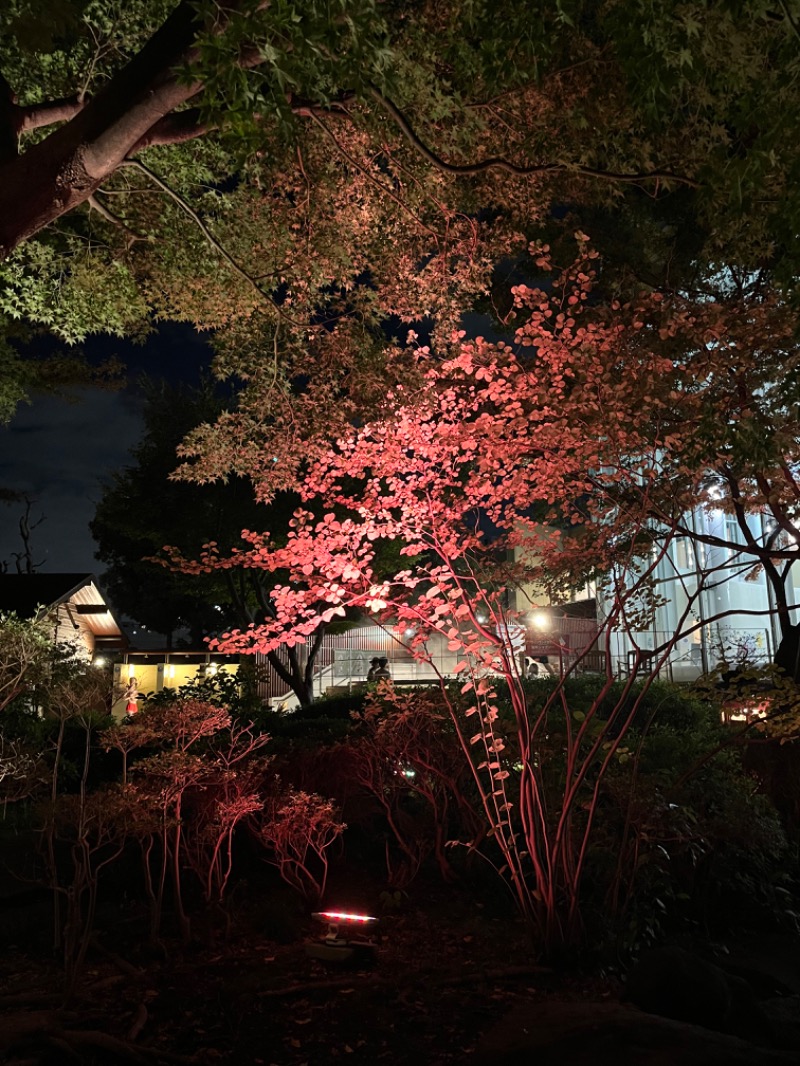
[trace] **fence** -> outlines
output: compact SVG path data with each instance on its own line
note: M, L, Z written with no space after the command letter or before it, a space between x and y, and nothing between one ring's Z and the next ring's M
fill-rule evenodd
M635 634L635 648L628 636L614 631L606 637L594 620L585 618L554 618L547 632L527 629L520 652L528 662L546 660L549 673L605 673L608 666L618 676L629 676L632 671L644 672L657 667L661 676L676 681L691 680L721 664L762 664L772 660L772 641L769 629L730 627L715 624L675 641L675 635L661 630ZM342 634L325 634L314 663L314 695L322 695L329 689L348 689L365 682L372 658L387 657L391 676L398 682L421 683L452 675L459 655L447 649L446 641L433 638L428 642L428 661L420 661L390 633L376 625L354 629ZM281 701L291 695L291 690L267 664L264 655L256 659L267 666L258 691L263 701ZM304 669L308 646L294 648ZM666 656L654 650L668 645L671 640L676 642ZM277 653L288 667L288 651L281 647Z
M725 626L716 623L697 629L687 637L676 638L674 633L654 630L635 635L636 648L628 637L618 633L612 634L613 655L619 674L629 675L634 669L641 673L657 668L661 676L673 681L690 681L719 667L730 668L743 665L761 666L771 662L773 657L773 643L769 628L750 628ZM669 651L656 652L659 647Z

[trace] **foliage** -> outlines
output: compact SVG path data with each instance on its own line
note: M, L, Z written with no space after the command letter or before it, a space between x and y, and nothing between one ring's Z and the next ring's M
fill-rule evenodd
M443 684L442 700L496 866L547 949L581 940L594 844L617 772L637 769L652 679L680 632L649 654L635 642L660 599L652 575L676 540L693 536L684 517L695 505L724 507L740 527L742 566L765 569L785 627L790 624L783 582L796 554L796 248L784 235L797 229L797 22L794 3L775 11L765 0L728 4L562 0L548 13L481 0L374 7L366 0L348 0L335 20L325 5L166 6L142 0L124 14L100 1L84 9L67 2L46 44L32 42L30 4L3 15L5 75L30 95L3 102L10 139L0 164L0 218L5 310L77 339L100 321L108 330L143 330L151 313L217 330L217 373L244 383L236 407L195 431L185 443L183 475L204 483L234 474L253 478L263 502L288 486L304 496L286 539L247 529L242 550L208 542L193 570L212 581L234 569L264 573L273 595L269 617L221 639L226 650L293 653L349 609L369 609L415 630L410 650L433 666L426 640L435 633L456 653L457 691ZM599 689L575 699L563 677L531 696L509 643L505 591L531 585L555 601L594 582L605 611L593 652L607 652L614 632L625 632L637 649L632 677L615 687L608 653ZM202 757L179 729L168 747L142 760L162 821L141 834L147 871L156 836L162 849L156 901L169 865L179 906L183 800L202 778ZM578 227L578 256L563 269L536 231L592 216L645 222L635 262L604 267ZM464 341L462 311L496 293L507 342ZM415 712L405 708L372 729L392 751L418 735ZM674 833L695 846L691 829L650 796L647 834ZM389 573L377 560L385 543L401 544L402 564ZM54 134L44 96L71 95ZM753 508L776 526L760 541L747 533ZM319 888L319 873L305 874L293 842L286 851L301 882ZM696 239L667 230L665 199ZM375 761L374 792L385 794L383 755ZM642 262L664 285L641 291ZM706 555L695 596L718 568ZM507 264L513 285L497 283L497 263ZM691 628L691 596L678 628ZM444 825L440 792L430 805ZM498 677L511 710L502 715Z
M81 973L105 873L138 850L154 938L159 936L168 899L185 938L191 937L192 883L206 905L222 905L238 873L241 828L248 826L286 882L314 901L323 895L334 846L344 839L344 818L362 829L373 859L383 832L393 834L388 854L390 883L400 892L429 854L435 855L445 879L457 874L477 892L476 871L443 848L456 840L499 869L508 852L508 841L487 820L481 746L464 735L481 682L462 693L463 684L399 694L383 684L351 722L329 722L349 730L345 737L308 736L298 747L290 732L275 746L268 735L233 719L227 709L192 698L148 704L137 716L112 726L92 713L92 677L82 686L73 684L51 698L46 720L13 708L4 715L3 751L9 755L8 789L35 800L45 866L56 898L57 942L70 988ZM546 726L533 736L533 760L548 832L573 772L585 775L579 802L571 806L572 831L588 843L580 898L584 940L606 948L616 934L627 951L689 920L720 934L745 905L751 917L790 911L791 867L775 813L742 769L736 736L721 726L717 707L701 703L673 687L645 681L615 689L601 677L525 683L528 718L518 717L511 688L498 684L494 734L509 810L524 809L526 731L543 714ZM575 756L574 736L582 717L603 743L582 765ZM293 724L314 728L320 721L270 714L277 733ZM102 748L115 767L113 775L94 766ZM624 717L629 726L623 737L605 729Z
M673 713L647 715L627 736L624 750L602 784L602 813L587 861L586 920L598 942L632 953L689 925L702 929L709 936L725 935L729 929L740 925L744 914L752 926L777 918L787 921L787 898L796 874L780 821L772 804L761 794L759 781L745 770L741 749L729 729L721 724L717 706L699 704L665 685L660 698L667 697Z
M524 916L537 925L548 949L580 937L582 887L606 775L632 757L628 736L642 722L644 700L658 669L691 620L692 599L716 571L711 558L674 632L654 652L636 644L659 599L651 578L676 537L687 534L684 513L694 491L707 492L720 434L738 432L733 417L712 436L711 411L728 408L737 393L730 355L753 345L752 325L710 300L691 309L658 293L609 309L593 299L596 255L578 233L579 256L540 287L515 286L515 345L454 337L446 353L417 348L422 389L390 389L378 416L306 457L301 484L303 498L328 508L322 519L300 509L284 546L248 531L250 550L223 557L212 545L196 563L198 573L236 564L289 573L289 581L275 590L276 618L263 626L222 635L218 646L227 651L262 651L310 638L319 625L354 607L377 612L398 632L411 629L410 652L436 670L427 641L435 634L459 659L454 668L467 701L443 687L450 718L477 789L485 827L499 853L498 863ZM548 687L540 704L529 700L515 653L502 636L516 617L505 608L505 589L528 585L556 600L595 581L604 616L591 651L605 651L603 685L576 708L563 678ZM779 350L788 331L786 309L765 300L753 307L761 351ZM632 676L615 687L609 644L615 631L624 632L637 650ZM396 539L410 565L388 577L375 571L376 545ZM551 736L563 738L564 770L551 782L545 751ZM513 743L499 709L495 677L504 681L513 716ZM272 470L264 465L252 473L265 497L275 486ZM780 506L776 490L768 495L753 476L753 502ZM757 549L764 564L795 551L770 544ZM547 248L537 250L541 270L552 267ZM708 441L695 431L698 419L710 421ZM769 400L765 375L757 392ZM633 679L641 669L647 679L642 688Z
M221 330L219 371L239 374L250 386L247 402L226 428L247 472L257 458L250 445L263 417L276 418L294 440L301 426L290 418L292 383L318 369L309 387L343 425L359 406L374 404L398 354L385 364L378 325L429 320L441 344L463 309L489 292L494 266L523 251L534 230L555 222L552 203L577 211L582 225L595 209L643 219L651 259L679 264L701 285L726 261L746 271L766 266L785 286L794 286L796 255L785 235L799 218L793 178L797 165L797 21L795 5L685 3L677 16L668 0L576 0L535 11L482 0L383 5L353 0L340 5L238 2L229 7L136 0L122 9L116 0L59 4L56 19L42 20L36 0L19 0L1 15L3 219L0 305L8 319L33 321L72 342L93 331L142 333L153 314ZM691 262L673 252L686 240L658 215L665 203L696 238ZM27 385L12 365L6 408Z
M81 386L102 389L117 389L122 383L122 365L115 357L90 362L83 352L74 348L66 351L43 339L40 331L18 324L14 326L4 326L0 335L0 425L8 425L20 404L28 402L33 393L42 393L70 397L74 389Z
M257 690L258 670L248 669L248 664L242 664L235 673L222 670L217 673L194 677L176 689L166 687L149 697L147 706L169 705L189 700L225 708L235 721L245 721L261 717L262 703Z
M191 556L210 540L228 550L239 543L242 528L264 529L268 524L278 540L283 536L297 499L286 492L267 506L255 502L249 482L236 476L214 484L196 485L172 479L179 442L192 427L213 421L225 408L224 396L207 380L196 389L145 382L144 437L133 453L134 464L115 474L103 493L90 526L98 547L97 557L108 567L103 575L109 592L119 609L172 641L177 630L186 627L195 646L227 625L245 626L272 614L271 583L262 572L246 568L212 575L189 574L159 565L158 557L165 544ZM305 654L269 655L272 668L305 705L311 701L316 648L310 645Z
M20 619L14 613L0 615L0 711L13 701L30 692L47 671L52 644L47 627L43 621Z
M459 834L470 839L472 848L477 846L481 823L468 770L464 763L457 736L443 712L436 691L404 694L394 692L391 686L381 684L361 713L354 715L356 726L342 755L346 758L350 775L378 805L400 855L399 862L386 844L387 873L390 886L403 890L413 880L428 855L433 853L444 879L452 880L454 876L445 850L450 840Z
M363 711L368 694L364 691L354 691L350 693L338 695L328 695L316 700L313 706L309 708L298 708L293 713L293 718L301 719L313 717L348 720Z
M23 739L13 736L6 727L0 730L0 802L6 810L8 804L18 802L40 793L47 781L46 768L40 752L34 747L26 744Z
M346 827L339 819L334 804L318 795L290 790L270 799L264 809L264 818L256 824L254 831L260 842L271 850L272 861L285 881L311 900L318 901L324 896L329 865L328 850L341 835Z
M106 565L105 578L117 608L157 632L170 636L179 628L188 627L195 643L229 619L245 626L259 605L255 594L244 584L239 595L233 579L203 580L165 571L153 559L167 542L189 552L210 538L229 547L236 543L242 528L263 526L280 508L266 509L255 504L248 486L237 479L225 484L199 487L169 480L176 463L176 448L185 434L197 424L214 420L224 405L208 381L196 389L144 381L144 435L133 453L133 464L113 475L99 502L90 528L98 545L98 559Z
M188 941L191 927L184 903L182 867L186 862L200 880L207 902L222 900L231 874L233 834L240 821L262 807L258 789L266 764L257 755L270 738L255 734L246 726L233 724L227 710L187 698L167 705L149 705L130 722L112 727L102 736L105 749L117 748L123 756L123 795L132 819L142 855L144 877L151 908L151 936L156 936L161 922L165 883L170 876L181 935ZM129 755L138 750L140 755L130 766Z

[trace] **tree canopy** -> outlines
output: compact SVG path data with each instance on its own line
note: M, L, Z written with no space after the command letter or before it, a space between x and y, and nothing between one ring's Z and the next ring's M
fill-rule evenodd
M236 405L188 435L182 475L202 482L233 475L254 479L264 500L284 487L308 489L304 471L326 461L333 440L346 440L372 424L393 425L397 410L432 403L428 362L405 336L456 367L462 354L461 316L476 306L511 331L520 312L519 282L535 290L542 236L555 246L589 226L602 263L586 297L607 336L625 340L621 350L604 341L602 374L596 348L577 342L576 382L562 402L588 396L587 374L637 397L631 457L667 444L672 498L656 501L671 522L727 448L742 453L743 429L764 427L726 386L727 366L753 379L760 405L779 415L790 400L791 376L774 376L794 349L798 157L800 5L759 0L673 4L665 0L555 0L532 9L485 0L310 3L233 0L228 4L63 0L51 33L42 31L35 0L21 0L3 15L3 153L0 159L0 309L9 325L20 319L74 343L93 330L140 335L161 317L186 321L214 334L217 373L241 384ZM790 550L777 542L754 553L763 566ZM593 490L586 467L570 489L576 501ZM731 490L753 479L747 464L722 482ZM590 403L581 420L613 442ZM658 325L654 299L667 299L673 318ZM638 307L646 307L648 328L636 333ZM767 325L769 337L760 345L752 323ZM748 502L763 507L766 495L748 490ZM582 460L601 466L609 457L595 452Z
M223 332L220 372L262 377L252 398L254 411L275 399L276 387L312 366L324 368L323 392L361 404L371 399L363 371L387 372L376 325L426 321L446 335L464 308L489 291L495 264L524 253L533 230L553 222L552 206L641 217L676 274L672 245L695 235L692 269L705 277L720 258L771 271L786 283L795 273L797 143L798 4L753 0L675 5L666 0L556 0L533 8L487 0L453 0L445 5L416 0L315 0L309 4L144 0L65 0L43 13L40 0L15 0L0 16L0 310L8 323L21 318L74 343L93 330L137 335L165 316ZM660 209L675 202L685 223L679 236Z
M215 419L224 407L223 399L208 380L196 388L143 381L145 436L134 451L132 464L116 473L105 487L90 527L98 546L97 557L106 567L103 580L117 608L165 637L170 647L177 630L186 629L194 646L228 626L246 627L255 622L264 623L274 612L271 594L275 579L260 569L241 569L200 576L168 570L157 561L165 545L192 555L210 541L228 552L241 543L242 529L271 530L274 538L284 538L298 499L285 492L267 506L255 502L250 481L237 477L202 486L170 479L181 439L193 426ZM269 653L270 664L304 704L311 701L315 645L309 645L308 655Z
M106 565L105 583L118 609L170 640L177 629L187 628L196 644L226 621L246 626L258 606L249 594L243 592L240 605L224 580L194 581L165 571L154 560L165 543L196 549L209 538L232 548L244 527L264 527L267 508L256 505L250 487L239 479L205 488L169 480L179 442L193 426L216 417L223 405L208 382L196 389L142 381L145 399L143 408L144 436L132 455L132 464L114 474L105 486L90 528L98 545L97 558Z
M53 32L42 32L36 0L18 0L0 16L0 313L78 343L91 330L141 335L161 317L214 332L217 374L238 380L237 403L185 439L181 476L203 482L246 475L265 504L290 487L304 500L281 541L250 527L240 551L208 541L192 566L177 549L173 561L211 581L242 570L264 573L273 607L262 623L224 634L217 645L229 651L293 652L352 607L376 613L433 666L428 637L445 637L461 690L440 690L520 911L540 924L548 944L569 943L580 926L579 900L604 774L626 760L642 696L694 620L689 612L715 568L701 563L678 625L655 650L638 638L653 623L655 569L686 530L685 511L717 498L739 524L746 564L764 567L787 627L791 623L780 585L798 553L797 299L800 153L800 2L792 0L550 0L533 6L488 0L271 0L184 0L62 0ZM535 582L555 593L595 580L606 611L590 650L606 664L602 688L587 710L575 710L559 677L538 706L525 690L504 593L514 582ZM633 668L613 696L612 637L622 632L633 649ZM467 337L461 319L473 309L489 312L507 339ZM556 721L560 764L556 794L546 784L546 751ZM748 509L772 518L775 536L748 541ZM377 555L385 542L399 544L404 560L387 574ZM501 722L495 675L504 680L514 725ZM641 691L633 687L641 664L649 664Z

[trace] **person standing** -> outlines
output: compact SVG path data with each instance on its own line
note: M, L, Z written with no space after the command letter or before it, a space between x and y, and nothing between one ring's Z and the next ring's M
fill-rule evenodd
M137 713L138 709L138 705L137 701L139 697L137 677L131 676L129 679L128 684L123 694L123 698L125 701L125 711L126 715L132 715Z
M377 681L380 680L391 680L391 674L388 667L388 658L384 657L378 660L378 667L374 674L373 680Z

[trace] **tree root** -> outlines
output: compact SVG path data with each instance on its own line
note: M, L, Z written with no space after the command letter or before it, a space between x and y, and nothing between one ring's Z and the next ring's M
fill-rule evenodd
M41 1036L47 1036L60 1030L66 1022L72 1019L78 1020L76 1015L67 1015L64 1011L54 1010L40 1010L36 1011L26 1011L0 1019L0 1049L7 1049L26 1040Z
M73 1061L80 1064L83 1060L79 1052L74 1049L67 1041L59 1037L53 1036L49 1036L47 1041L49 1045L59 1050L65 1058L65 1061Z
M139 1005L133 1019L126 1038L129 1043L135 1042L146 1024L148 1019L148 1011L145 1003L143 1000Z
M144 974L142 970L134 966L121 956L107 948L100 942L96 936L92 936L90 942L90 946L99 954L111 962L123 973L129 976L140 977Z
M126 1042L96 1030L71 1030L58 1032L55 1037L66 1045L80 1058L80 1050L89 1048L107 1052L115 1057L115 1061L127 1061L136 1063L142 1066L150 1061L146 1056L143 1049L135 1048Z
M0 1020L0 1050L8 1051L15 1047L35 1041L41 1041L59 1049L65 1061L82 1061L84 1052L91 1050L103 1052L113 1062L131 1062L141 1066L149 1066L154 1062L176 1063L180 1066L196 1066L199 1060L193 1056L182 1055L159 1048L133 1045L130 1040L138 1036L147 1019L146 1007L141 1003L131 1028L128 1041L120 1039L98 1030L71 1028L70 1023L77 1023L85 1018L66 1011L28 1011ZM18 1062L26 1060L9 1060L3 1057L2 1061Z
M492 981L496 982L511 981L521 978L535 976L550 976L555 972L552 968L536 965L530 966L519 966L497 969L478 970L443 980L439 984L446 986L455 986L465 984L479 983L483 981Z
M64 992L46 992L29 990L29 991L0 996L0 1010L8 1010L16 1008L33 1007L56 1007L64 1002Z

